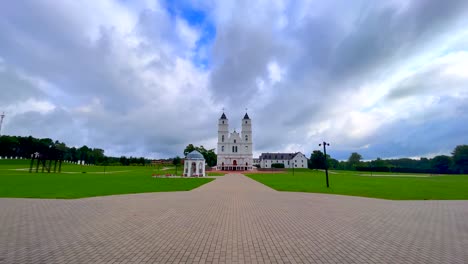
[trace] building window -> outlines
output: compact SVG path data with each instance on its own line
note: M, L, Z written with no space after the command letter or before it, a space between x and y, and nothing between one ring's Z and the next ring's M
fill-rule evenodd
M248 141L248 135L245 135L245 141Z
M221 151L224 152L224 146L222 146Z
M224 121L222 121L222 124L224 124Z
M224 135L222 135L222 142L224 142Z
M248 146L245 146L245 151L248 151Z
M245 121L245 125L246 124L249 122Z
M234 139L234 143L236 143L236 139Z

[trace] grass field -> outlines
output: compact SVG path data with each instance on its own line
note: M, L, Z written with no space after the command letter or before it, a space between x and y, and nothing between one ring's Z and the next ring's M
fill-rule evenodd
M154 174L164 175L167 174L174 174L176 168L170 167L155 168L151 167L123 166L84 166L69 164L62 164L62 173L29 173L29 160L0 160L0 197L47 198L77 198L121 194L153 192L184 191L191 190L200 186L213 180L208 178L156 178L150 177ZM183 169L179 167L178 170L179 176Z
M329 176L330 188L326 189L325 174L323 171L310 170L306 169L296 169L293 176L292 170L288 170L287 173L275 174L247 174L247 176L276 190L281 191L307 192L337 194L380 198L398 200L459 200L468 199L468 175L440 175L397 173L372 173L368 172L348 171L330 171Z

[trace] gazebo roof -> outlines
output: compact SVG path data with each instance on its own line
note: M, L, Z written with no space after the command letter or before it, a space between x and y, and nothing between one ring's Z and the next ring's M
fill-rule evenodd
M186 159L197 159L204 160L204 158L202 154L196 150L193 151L188 154L187 153Z

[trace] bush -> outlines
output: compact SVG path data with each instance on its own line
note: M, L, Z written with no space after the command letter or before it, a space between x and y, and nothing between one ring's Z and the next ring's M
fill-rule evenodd
M285 168L284 164L282 163L273 163L272 165L271 163L271 168Z

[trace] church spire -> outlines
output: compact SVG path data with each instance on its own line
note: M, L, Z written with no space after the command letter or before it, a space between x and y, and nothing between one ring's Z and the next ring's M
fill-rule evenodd
M219 118L222 119L227 119L227 118L224 112L223 112L221 117Z
M250 119L247 113L247 111L243 119Z

